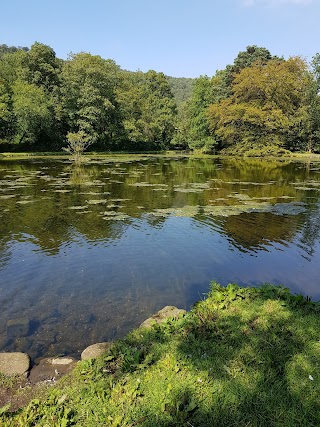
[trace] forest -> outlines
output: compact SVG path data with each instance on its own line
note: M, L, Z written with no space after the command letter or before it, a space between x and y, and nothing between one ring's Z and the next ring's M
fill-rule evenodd
M83 140L90 149L103 152L118 151L142 151L175 149L248 156L279 155L291 152L320 152L320 53L315 54L310 64L300 57L283 58L274 56L264 47L250 46L238 54L233 63L209 76L201 76L195 79L170 77L161 72L151 70L147 72L123 70L115 61L83 52L69 55L67 60L59 59L51 47L36 41L30 48L0 45L0 152L13 151L36 151L59 152L74 138Z

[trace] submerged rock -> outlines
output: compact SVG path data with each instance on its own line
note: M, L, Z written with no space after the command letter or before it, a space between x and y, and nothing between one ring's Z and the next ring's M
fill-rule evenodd
M186 310L180 309L174 306L165 306L164 308L160 310L155 314L144 321L140 326L141 327L150 328L154 322L155 323L159 324L169 318L177 318L186 313Z
M54 381L72 371L75 366L77 362L74 358L70 357L60 357L56 358L50 357L52 358L45 358L40 361L39 365L33 367L30 373L29 379L31 383L37 383L43 381Z
M29 371L30 367L30 358L28 354L19 352L12 352L10 353L0 353L0 372L5 375L21 375L25 374Z
M96 358L102 355L111 345L111 343L107 342L101 342L103 343L98 343L88 346L81 354L81 360L95 359Z

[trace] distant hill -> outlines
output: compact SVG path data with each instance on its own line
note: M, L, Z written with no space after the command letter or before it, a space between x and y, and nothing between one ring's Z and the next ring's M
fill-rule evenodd
M5 44L0 44L0 57L5 54L8 53L12 53L17 51L20 50L28 51L29 49L28 47L16 46L9 46Z
M189 99L190 98L192 94L193 86L195 80L197 80L193 78L175 77L166 76L171 88L173 94L175 98L176 102L178 106Z

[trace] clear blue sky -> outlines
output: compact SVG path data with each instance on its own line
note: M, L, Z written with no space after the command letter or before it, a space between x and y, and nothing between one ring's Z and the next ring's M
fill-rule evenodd
M68 53L84 51L113 59L123 68L130 70L143 70L153 69L175 77L195 77L206 74L210 76L218 69L223 69L227 64L232 63L238 52L253 44L267 48L274 54L286 57L300 55L309 60L315 53L320 52L320 0L140 0L10 0L1 3L0 34L0 44L30 46L35 40L50 45L60 58L67 58Z

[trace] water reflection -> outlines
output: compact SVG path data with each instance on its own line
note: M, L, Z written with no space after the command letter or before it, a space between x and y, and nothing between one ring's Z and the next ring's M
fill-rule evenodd
M320 290L318 286L320 165L316 163L193 159L120 157L96 159L77 165L65 160L0 161L0 276L0 344L1 350L26 350L34 357L44 354L70 353L75 355L88 344L121 336L149 315L166 304L173 304L187 308L207 290L209 281L215 278L225 284L231 281L252 284L266 282L285 283L295 292L301 292L320 299Z

